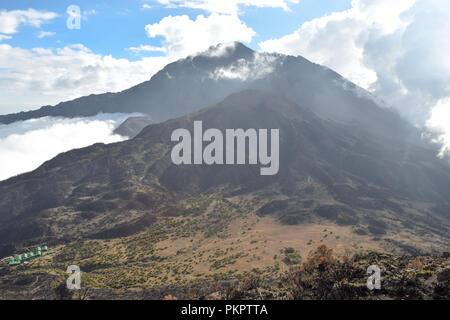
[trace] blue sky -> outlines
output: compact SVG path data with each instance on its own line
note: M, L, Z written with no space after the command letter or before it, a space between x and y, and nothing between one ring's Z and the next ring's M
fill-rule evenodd
M45 0L36 1L30 0L2 2L0 10L26 10L30 8L42 11L49 11L57 13L58 17L45 23L38 29L31 26L21 25L18 32L6 43L23 48L48 47L61 47L75 43L80 43L89 48L94 52L104 55L112 55L116 58L125 58L136 61L139 57L126 48L144 45L161 46L162 37L148 38L144 29L145 25L156 23L167 16L188 15L193 21L199 14L210 15L209 11L182 7L178 8L168 8L163 4L153 1L132 0L128 1L118 0L101 1ZM242 21L256 32L249 46L258 50L258 43L267 39L280 37L299 28L306 21L321 17L336 11L340 11L350 8L350 0L302 0L298 3L288 3L290 11L279 8L259 8L252 6L242 6L239 15ZM66 10L69 5L78 5L82 12L88 13L81 22L81 30L69 30L66 26L67 15ZM51 32L55 35L38 38L39 31ZM146 56L153 56L164 55L160 52L146 52ZM150 5L151 9L143 9L144 4Z

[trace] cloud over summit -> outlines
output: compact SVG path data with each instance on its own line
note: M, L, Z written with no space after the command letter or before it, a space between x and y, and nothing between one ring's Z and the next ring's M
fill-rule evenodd
M262 50L303 56L313 61L330 67L357 84L368 90L394 108L405 117L417 125L428 125L435 121L427 121L438 106L441 110L442 100L450 97L450 36L450 2L443 0L405 0L393 1L353 0L351 9L326 16L304 23L297 31L279 38L264 41L259 44ZM450 118L446 118L446 124L441 123L440 128L448 135L450 131Z

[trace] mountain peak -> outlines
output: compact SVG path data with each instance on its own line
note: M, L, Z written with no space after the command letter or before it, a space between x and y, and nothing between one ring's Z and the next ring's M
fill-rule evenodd
M245 58L253 54L255 52L240 42L235 41L231 42L220 43L209 47L208 50L199 53L198 56L204 56L218 58L228 57L239 58Z

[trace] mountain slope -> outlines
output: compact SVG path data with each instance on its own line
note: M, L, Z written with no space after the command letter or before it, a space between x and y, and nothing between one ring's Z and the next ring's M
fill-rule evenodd
M181 116L216 103L232 93L247 89L257 89L266 91L285 98L314 111L322 116L335 120L354 124L365 129L380 132L392 138L401 135L403 140L407 136L416 143L420 141L418 132L412 128L397 115L388 110L380 108L369 93L351 83L332 70L310 62L305 58L255 52L238 42L230 44L221 44L195 56L191 56L169 64L147 81L122 92L93 95L61 103L54 107L46 106L34 111L0 116L0 123L5 123L45 116L91 116L100 112L140 112L148 115L157 122Z
M117 238L136 234L170 217L194 216L203 205L202 196L211 195L230 199L237 196L251 199L248 209L261 217L270 215L283 224L300 225L329 223L351 227L353 232L384 239L407 251L448 248L450 223L448 213L450 194L450 170L447 163L435 158L431 150L404 142L406 138L390 139L384 135L356 129L353 125L322 118L309 110L290 101L261 91L247 90L228 97L221 103L183 117L148 126L133 140L107 145L99 144L61 154L32 172L0 182L0 243L5 254L13 247L45 241L57 244L83 239ZM171 135L176 128L186 128L192 132L193 120L202 120L204 129L213 128L224 130L228 128L278 128L280 132L280 171L275 176L260 176L259 165L173 165L170 156L172 146ZM225 215L207 228L213 229L215 225L228 221ZM421 239L413 244L408 238Z
M230 47L229 54L223 57L211 55L215 49L211 47L212 51L193 57L189 57L170 64L153 76L150 80L118 93L110 93L86 96L70 101L61 103L55 106L45 106L37 110L32 111L0 116L0 123L10 123L16 121L46 116L62 116L66 117L85 116L91 116L101 112L105 113L118 112L140 112L148 114L156 121L162 121L182 115L217 102L233 91L238 89L242 84L238 80L233 83L218 82L208 77L209 73L219 67L227 66L240 59L251 59L253 51L241 44L236 42L236 47Z
M152 119L148 117L130 117L122 123L119 127L114 130L114 134L117 134L131 138L133 138L145 127L154 122L153 121Z

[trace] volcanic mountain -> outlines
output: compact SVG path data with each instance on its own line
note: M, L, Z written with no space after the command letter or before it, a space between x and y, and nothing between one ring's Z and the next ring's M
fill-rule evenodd
M216 204L219 200L228 205L236 220L239 216L234 199L246 200L245 212L251 212L262 218L270 216L281 225L315 225L330 224L347 228L348 232L386 243L405 251L441 250L449 247L450 213L450 168L448 162L436 158L434 150L411 142L410 136L399 130L395 138L388 137L385 132L376 132L374 128L333 120L312 112L310 108L274 94L252 89L230 95L220 103L182 117L147 126L132 140L107 145L98 144L64 153L45 163L35 171L0 182L0 242L3 254L10 253L17 247L45 242L51 245L58 245L86 239L113 239L133 236L172 218L184 217L188 220L207 215L189 230L195 235L201 223L211 223L204 228L210 232L232 219L220 210L213 211L202 201L206 197ZM175 129L184 128L192 131L194 120L202 120L204 130L213 127L223 131L229 128L277 128L280 134L280 162L278 175L260 176L259 165L174 165L171 160L171 134ZM388 113L376 106L370 113L380 120ZM399 127L409 127L402 122L398 122ZM342 103L336 102L334 108Z
M324 117L357 125L392 138L398 135L407 136L419 143L418 133L401 121L398 116L387 110L378 108L376 100L369 93L350 82L335 72L323 66L315 64L300 56L290 56L256 52L238 42L213 46L206 51L169 64L147 81L121 92L87 96L53 106L45 106L37 110L0 116L0 124L46 116L61 116L66 117L91 116L101 112L106 113L120 112L125 113L138 112L146 114L156 123L184 115L219 102L232 93L248 89L256 89L265 91L294 102L307 108Z

